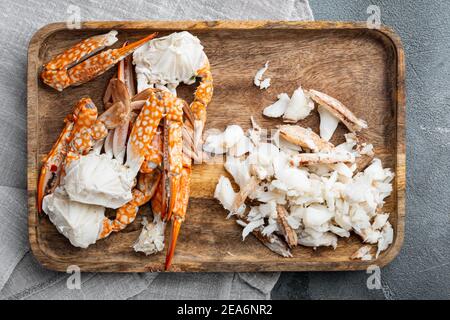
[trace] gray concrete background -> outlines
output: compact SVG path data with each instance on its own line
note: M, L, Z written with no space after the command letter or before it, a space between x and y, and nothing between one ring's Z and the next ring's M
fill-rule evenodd
M401 38L406 52L407 74L407 206L406 235L403 248L399 256L381 271L382 290L368 290L366 284L368 275L364 272L351 272L283 273L272 293L272 299L446 299L450 299L450 236L449 232L450 208L450 167L448 163L450 151L450 1L446 0L419 1L399 0L390 1L362 0L309 0L316 20L352 20L367 21L367 7L373 3L381 8L381 19L383 23L394 28Z

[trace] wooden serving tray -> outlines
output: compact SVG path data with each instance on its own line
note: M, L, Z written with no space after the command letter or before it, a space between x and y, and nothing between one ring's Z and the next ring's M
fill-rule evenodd
M394 189L383 210L391 213L390 219L395 231L394 243L375 261L356 261L349 258L362 244L356 236L339 240L337 249L297 247L293 251L293 258L283 258L273 253L252 236L242 241L242 228L232 219L227 220L225 211L212 195L219 175L225 174L222 164L194 165L191 187L192 191L186 220L182 228L171 271L238 271L243 272L266 271L341 270L365 269L372 264L384 266L398 254L403 241L405 217L405 72L404 55L399 37L386 27L376 30L367 29L365 23L251 21L177 22L147 21L143 22L85 22L80 30L68 30L64 23L50 24L39 30L31 40L28 53L28 177L29 232L30 244L35 257L47 268L63 271L70 265L77 265L84 271L97 271L141 272L162 270L165 252L152 256L147 256L134 252L131 246L140 233L142 216L124 230L96 243L87 249L74 248L56 229L45 215L39 216L36 210L36 186L42 158L48 153L63 127L63 119L81 97L89 95L99 107L107 83L114 73L115 68L91 82L78 87L69 88L60 93L44 85L38 78L39 67L50 58L82 39L114 29L119 31L117 47L125 40L132 41L157 30L163 36L175 31L188 30L200 38L211 63L214 80L214 97L208 109L207 128L223 129L229 124L238 124L245 128L250 127L249 117L253 115L262 127L273 128L281 122L262 117L261 109L276 100L276 96L283 91L290 94L300 85L322 91L340 100L357 115L368 122L369 128L361 134L374 145L377 156L381 158L385 167L391 167L395 172ZM254 73L269 60L271 64L266 75L272 77L272 86L266 91L261 91L252 84ZM300 124L317 130L319 121L316 111ZM340 143L346 130L340 124L332 142ZM191 88L182 88L180 96L187 97L193 92ZM140 211L148 216L148 208Z

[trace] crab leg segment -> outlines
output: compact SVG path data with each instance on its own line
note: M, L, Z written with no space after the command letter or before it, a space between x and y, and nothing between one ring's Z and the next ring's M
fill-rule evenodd
M83 98L78 103L77 108L80 108L79 117L74 126L69 146L65 165L66 167L73 161L79 159L81 155L86 155L92 148L95 142L106 137L108 133L107 128L103 122L97 118L98 112L96 106L90 98Z
M116 36L117 32L113 31L105 35L89 38L58 56L45 65L41 75L43 82L59 91L73 85L75 86L85 83L102 74L128 55L134 52L137 48L155 37L156 32L144 38L119 49L110 49L88 58L80 63L82 59L100 50L105 46L113 44L117 41Z
M155 194L161 175L160 170L154 170L153 172L146 174L139 173L137 187L132 191L133 195L132 200L117 210L115 219L111 221L108 217L103 220L103 227L97 239L102 239L106 237L111 233L123 230L126 226L134 221L138 212L139 207L147 203Z
M207 61L204 67L197 71L197 76L202 79L194 94L194 99L190 106L195 118L194 123L194 149L196 154L200 149L201 151L200 144L203 130L206 120L206 109L212 98L213 92L213 80L209 62Z
M189 163L184 163L181 173L180 182L180 186L177 195L175 205L173 210L172 219L171 233L169 242L169 246L167 252L165 264L165 269L168 270L171 265L175 250L177 241L182 223L184 222L189 200L190 190L191 164L189 158Z
M126 164L130 169L130 175L135 176L140 169L143 162L147 159L157 155L158 151L151 148L151 143L157 131L160 122L166 109L165 104L171 98L159 92L151 92L135 122L130 135L127 148L127 160Z
M66 124L58 139L52 148L49 154L44 158L38 182L37 197L37 204L38 212L42 214L42 201L45 195L52 193L58 184L61 172L61 168L66 156L68 143L74 122L68 119L71 118L67 116L65 120Z
M44 160L38 183L38 211L42 212L42 201L45 195L52 193L59 183L60 177L64 172L64 167L69 162L78 156L78 151L85 152L92 146L91 137L87 138L85 134L89 133L88 128L94 125L97 118L97 110L91 99L85 98L79 101L74 108L74 111L66 117L65 122L66 124L61 134L49 153ZM94 126L95 133L95 137L99 138L101 134L98 127Z

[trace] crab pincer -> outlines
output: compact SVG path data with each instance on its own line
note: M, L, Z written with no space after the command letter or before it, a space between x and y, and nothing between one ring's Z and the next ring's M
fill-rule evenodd
M76 86L87 82L102 74L133 52L139 47L156 36L156 33L151 34L142 39L127 45L118 49L110 49L94 55L105 47L110 46L116 42L117 31L113 30L106 34L96 36L86 39L65 51L54 58L44 65L41 77L44 83L57 90L60 91L70 86Z
M97 109L90 98L83 98L77 102L73 111L65 119L65 126L58 139L47 156L44 159L38 182L38 193L37 200L38 212L42 213L42 201L45 196L53 192L58 185L62 174L64 174L64 167L68 164L69 160L77 156L73 149L74 146L78 147L80 152L87 152L91 146L87 141L91 142L91 137L87 140L83 139L87 129L91 127L96 128L95 124L97 117ZM91 135L95 135L100 131L94 130ZM93 137L98 139L99 137Z

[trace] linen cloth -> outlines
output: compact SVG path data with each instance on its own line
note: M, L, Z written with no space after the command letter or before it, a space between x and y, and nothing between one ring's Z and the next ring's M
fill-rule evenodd
M199 20L236 19L312 20L313 16L307 0L287 0L283 1L261 0L257 1L219 0L152 1L134 0L123 1L111 0L67 1L47 0L0 1L1 49L0 80L0 150L0 233L0 299L228 299L268 299L280 273L167 273L124 274L82 273L81 278L81 289L68 289L66 283L69 275L44 269L33 257L28 245L27 216L26 168L26 76L28 43L34 33L45 24L58 21L66 21L75 13L83 20Z

